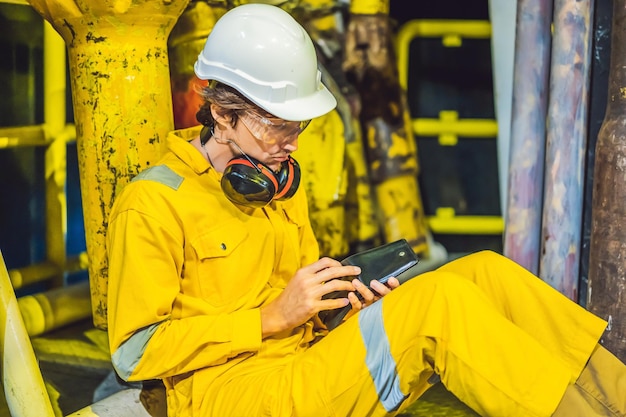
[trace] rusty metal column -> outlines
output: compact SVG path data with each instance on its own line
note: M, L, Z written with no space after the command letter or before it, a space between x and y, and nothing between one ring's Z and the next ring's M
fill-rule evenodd
M605 335L602 339L602 343L622 360L626 362L626 226L626 148L626 0L613 0L612 32L608 100L605 118L599 132L596 147L592 201L592 217L590 249L588 299L587 308L609 322Z
M574 301L578 301L578 287L581 245L582 211L584 184L584 158L586 147L590 71L591 27L593 8L593 0L556 0L554 6L554 36L552 52L547 130L547 139L542 226L542 246L539 273L542 279Z
M550 27L552 19L552 0L519 0L518 5L515 56L511 140L509 154L508 203L506 212L504 240L504 254L534 273L538 274L542 207L547 105L551 38Z
M106 304L108 267L105 250L105 238L109 212L116 194L138 172L154 163L163 152L165 134L173 128L173 121L167 47L167 37L189 0L154 1L146 0L93 0L81 2L54 0L29 0L30 4L59 32L67 44L78 149L80 178L85 226L94 324L100 328L106 328Z
M360 114L361 127L363 131L364 147L380 219L386 243L401 238L407 239L416 253L428 254L428 232L417 178L419 171L416 145L405 91L401 88L393 44L388 0L363 0L350 3L350 15L346 38L345 57L343 69L360 94L363 105Z

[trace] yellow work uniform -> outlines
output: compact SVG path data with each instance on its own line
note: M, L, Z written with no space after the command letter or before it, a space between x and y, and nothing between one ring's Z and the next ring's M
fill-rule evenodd
M169 416L260 417L382 416L395 414L430 387L429 379L435 372L455 395L484 416L548 416L554 411L568 383L576 379L607 325L510 260L487 251L465 257L432 272L417 276L322 337L314 319L292 330L261 339L260 307L274 299L299 268L317 260L318 248L309 223L304 186L287 202L273 202L261 210L234 206L220 190L220 176L188 141L198 133L196 129L169 134L169 151L160 163L137 176L115 200L108 232L109 271L108 314L111 352L116 371L125 380L163 379L167 390Z

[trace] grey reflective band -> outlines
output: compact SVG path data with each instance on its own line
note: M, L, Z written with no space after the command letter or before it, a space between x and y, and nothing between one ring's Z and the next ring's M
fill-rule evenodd
M144 354L147 344L161 323L155 323L136 332L115 351L112 356L112 363L118 375L124 380L128 380L134 370Z
M136 175L131 181L132 182L140 180L147 180L157 182L167 186L175 190L177 190L183 182L184 178L165 165L157 165L143 171Z
M380 401L387 412L395 411L405 399L406 395L402 393L401 389L395 361L391 354L389 341L385 331L382 313L382 300L380 300L361 311L358 316L361 335L366 348L366 356L365 361L375 386Z

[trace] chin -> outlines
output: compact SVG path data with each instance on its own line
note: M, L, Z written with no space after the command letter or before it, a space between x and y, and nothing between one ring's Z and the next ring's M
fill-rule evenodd
M275 173L278 173L281 169L282 164L280 163L274 163L266 165Z

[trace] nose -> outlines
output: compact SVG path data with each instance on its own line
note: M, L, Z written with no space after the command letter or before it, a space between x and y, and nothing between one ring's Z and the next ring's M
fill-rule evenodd
M298 133L294 134L289 137L285 138L285 142L281 145L282 149L290 153L296 151L298 148Z

